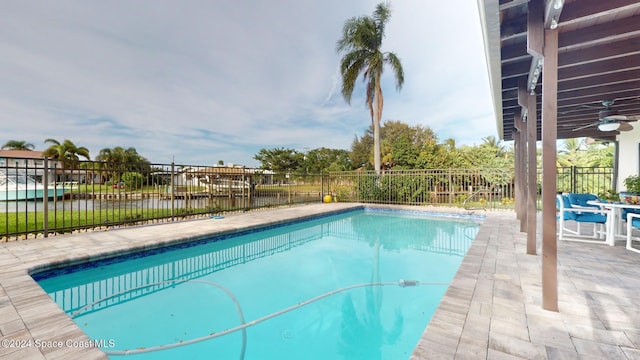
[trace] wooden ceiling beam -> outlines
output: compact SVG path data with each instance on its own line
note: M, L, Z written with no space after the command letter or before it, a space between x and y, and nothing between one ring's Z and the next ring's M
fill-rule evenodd
M524 76L528 76L531 63L531 59L525 60L502 66L502 77L505 78Z
M640 80L640 68L636 69L626 70L604 74L595 74L591 76L575 79L559 81L558 86L560 92L569 90L596 87L602 85L606 85L620 82Z
M578 104L586 103L597 102L604 100L623 98L629 97L633 97L638 95L638 90L632 91L611 92L604 94L592 94L577 98L558 100L558 107L570 106Z
M589 44L600 43L627 38L630 36L638 36L637 33L640 32L640 15L628 17L622 19L616 20L615 25L608 22L589 27L589 32L582 29L578 29L559 33L559 51L567 50L572 47Z
M517 62L525 59L531 56L527 51L527 47L526 42L520 42L506 46L501 49L501 53L502 63Z
M604 74L610 72L616 72L624 70L636 69L640 69L640 54L632 54L632 55L598 61L577 66L566 66L558 69L559 79L571 79L592 76L595 74Z
M584 64L599 61L602 59L640 54L640 35L638 37L624 41L617 41L601 44L585 49L578 49L566 52L562 52L559 56L559 66L562 67Z
M613 11L625 7L635 7L640 6L637 0L579 0L581 1L566 2L563 9L560 19L561 22L570 22L582 19L588 19L603 13Z
M634 91L640 95L640 80L635 80L633 81L612 83L612 84L603 85L586 88L571 90L566 90L562 92L558 92L558 100L563 100L575 98L579 98L593 94L599 94L614 93L628 91Z

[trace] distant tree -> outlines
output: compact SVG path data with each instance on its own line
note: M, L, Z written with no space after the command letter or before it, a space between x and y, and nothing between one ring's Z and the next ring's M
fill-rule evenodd
M148 162L148 160L137 152L137 151L134 147L130 147L126 149L118 146L113 148L105 148L101 149L99 153L96 157L96 161L112 162L125 163L133 163Z
M292 149L279 148L269 149L262 148L254 157L254 159L260 162L262 169L269 170L280 173L285 173L294 172L300 168L304 161L304 154Z
M113 148L103 148L96 157L96 161L102 161L101 168L108 171L107 179L113 182L116 182L122 180L122 175L127 172L133 171L137 173L148 174L151 170L150 164L148 160L137 152L137 150L133 147L125 148L118 146Z
M442 144L443 145L447 148L446 149L451 151L452 150L456 149L456 143L455 139L451 138L447 138L449 139L445 139Z
M372 127L369 127L365 132L365 134L361 137L355 136L351 146L351 150L349 153L350 161L353 167L357 169L362 168L366 170L373 170L373 153L372 151L374 142L372 132Z
M385 169L395 168L396 169L408 169L420 167L418 164L432 163L429 161L425 161L425 153L421 161L419 159L421 152L434 152L437 141L435 134L430 128L419 125L411 126L405 123L398 121L386 121L382 126L380 131L381 135L381 143L382 167ZM361 139L356 136L352 144L350 156L352 164L356 167L360 167L365 166L366 169L372 169L371 152L373 145L372 127L369 127Z
M420 125L412 126L399 121L386 121L381 128L381 139L382 166L385 168L395 168L408 169L415 168L420 152L424 150L425 146L430 143L436 143L437 139L434 132L430 128L426 128Z
M300 170L303 172L313 174L328 171L347 171L353 169L349 155L349 152L345 150L324 148L313 149L307 152L304 156L304 161Z
M389 4L379 3L372 16L354 17L346 21L343 27L342 37L337 41L337 53L345 53L341 60L340 69L342 77L342 93L345 100L350 103L357 78L362 74L366 84L366 103L369 109L372 121L374 144L374 169L379 175L381 168L381 157L380 128L383 106L383 97L381 85L381 78L385 64L390 65L394 73L396 81L396 88L400 90L404 82L404 72L399 58L393 52L381 52L382 41L385 35L385 25L390 19L391 10Z
M415 163L415 168L422 169L442 169L451 167L451 159L447 151L445 146L439 144L435 141L430 141L423 144Z
M34 145L25 141L12 140L8 140L1 148L1 149L16 150L32 150L36 147Z

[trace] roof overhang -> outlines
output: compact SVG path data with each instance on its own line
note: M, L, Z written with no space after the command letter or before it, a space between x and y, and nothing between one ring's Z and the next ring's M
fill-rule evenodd
M640 116L640 3L636 0L564 0L562 11L557 19L558 39L558 97L557 138L592 137L602 139L614 139L620 131L603 132L598 129L599 115L609 100L610 106L620 117L626 117L628 125L640 126L636 121ZM511 140L515 127L514 117L522 112L518 99L518 88L529 81L536 59L528 50L528 32L527 21L529 0L477 0L484 42L484 46L497 129L500 139ZM537 98L537 108L536 119L541 120L541 79L536 79L532 86ZM549 26L555 0L546 0L545 5L545 25ZM542 122L538 121L538 140Z

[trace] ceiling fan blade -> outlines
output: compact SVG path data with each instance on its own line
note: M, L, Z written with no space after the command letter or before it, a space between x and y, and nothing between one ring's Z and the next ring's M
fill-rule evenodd
M629 116L625 115L612 115L605 117L601 118L602 121L607 121L611 122L618 121L622 121L627 122L640 120L640 115L633 115Z
M599 109L602 107L588 104L582 104L580 105L574 106L564 110L560 111L558 111L558 114L563 115L570 114L570 113L582 110L589 109Z
M577 131L585 129L591 127L596 126L601 122L597 122L595 123L594 123L587 125L576 128L571 131Z
M609 116L607 116L600 119L603 121L626 121L628 117L624 115L611 115Z
M620 131L629 131L633 130L633 126L630 123L626 122L622 122L621 124L620 122L620 127L617 129Z

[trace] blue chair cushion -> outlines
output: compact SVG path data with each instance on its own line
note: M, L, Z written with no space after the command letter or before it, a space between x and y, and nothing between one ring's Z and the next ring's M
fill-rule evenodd
M621 215L622 219L626 221L628 212L629 213L635 213L640 214L640 209L634 209L622 208L622 210Z
M598 199L596 195L590 194L579 194L571 193L567 195L571 204L584 207L588 207L599 208L599 206L597 205L588 204L587 201L597 200Z
M575 220L577 222L588 222L601 223L605 223L606 221L606 216L601 214L593 213L580 213L582 214L577 214Z
M636 228L640 229L640 218L633 218L632 221L632 226L636 227Z

